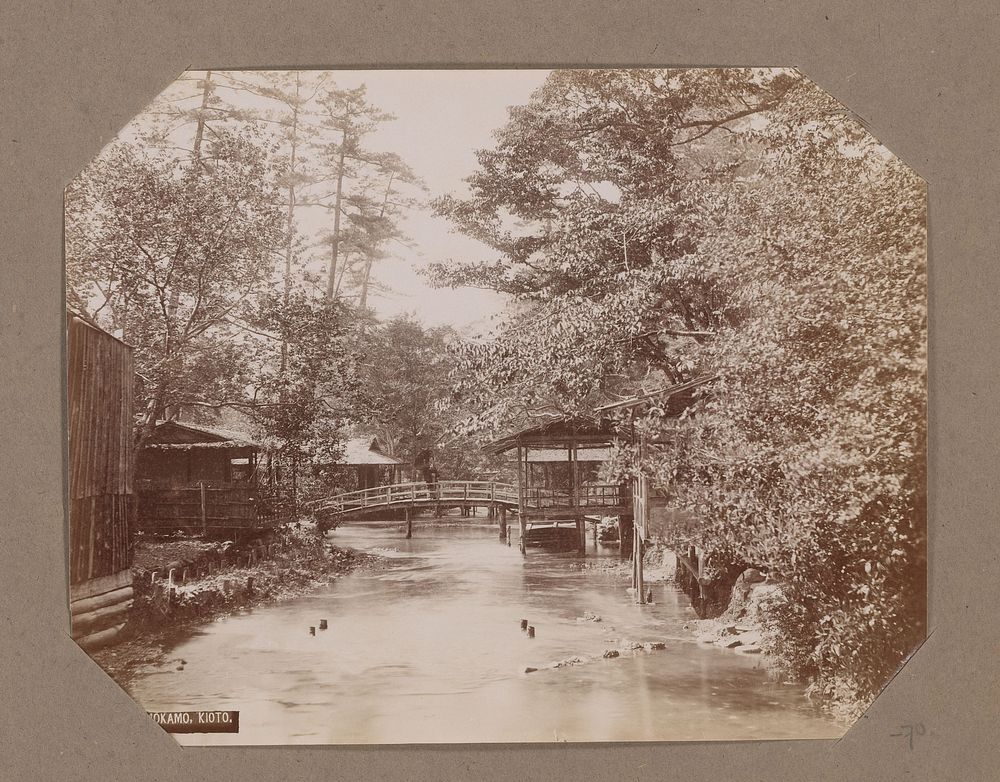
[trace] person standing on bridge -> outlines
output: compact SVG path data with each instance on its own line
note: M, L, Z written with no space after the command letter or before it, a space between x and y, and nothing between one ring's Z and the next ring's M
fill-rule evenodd
M428 480L427 480L431 496L435 499L439 499L438 482L438 472L432 461L428 469L427 474Z

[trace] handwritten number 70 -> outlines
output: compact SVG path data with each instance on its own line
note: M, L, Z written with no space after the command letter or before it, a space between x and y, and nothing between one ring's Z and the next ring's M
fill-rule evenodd
M916 737L924 736L926 731L925 726L921 723L900 725L901 732L890 734L891 736L900 737L906 737L909 749L913 751L914 745L914 741Z

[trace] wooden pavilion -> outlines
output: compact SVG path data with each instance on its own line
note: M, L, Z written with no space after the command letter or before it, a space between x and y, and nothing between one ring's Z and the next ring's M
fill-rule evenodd
M494 455L516 450L520 550L525 553L529 530L537 526L557 529L562 521L574 524L576 549L585 553L585 523L601 516L631 515L632 498L628 485L599 483L595 462L604 461L619 432L608 419L560 418L524 429L491 443L485 450Z
M245 433L173 420L158 422L140 452L137 464L138 522L141 529L153 533L179 530L207 535L235 535L268 529L285 520L289 506L282 484L280 469L268 448Z
M356 477L356 489L361 490L398 482L404 462L386 454L377 437L357 437L346 440L343 453L335 464L353 469Z

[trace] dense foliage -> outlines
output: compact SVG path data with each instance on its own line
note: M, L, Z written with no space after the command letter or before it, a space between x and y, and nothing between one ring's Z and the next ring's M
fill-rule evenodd
M420 188L415 176L395 153L367 151L362 138L393 117L366 102L364 86L339 90L327 72L208 72L183 76L148 108L66 188L67 296L73 308L135 346L138 399L143 412L140 443L158 419L175 417L256 430L301 478L312 474L303 463L329 464L338 458L354 393L357 332L368 316L359 314L382 287L374 267L387 255L386 243L406 241L397 223L412 201L405 189Z
M637 430L660 442L643 456L624 448L614 466L621 476L646 472L701 521L691 533L715 553L716 562L756 564L782 582L782 597L768 607L776 654L793 672L813 678L816 690L843 702L867 703L924 633L924 546L926 303L925 185L822 91L792 71L728 70L555 72L527 105L514 109L493 150L481 151L468 198L444 198L437 207L463 230L497 249L493 264L442 264L432 271L439 284L490 286L514 295L520 304L493 342L465 349L459 391L474 410L466 429L488 431L554 413L591 413L597 404L705 375L719 375L681 419L667 418L656 401L636 411Z
M353 414L348 401L356 388L356 351L353 347L355 329L351 310L340 300L328 301L293 291L286 295L270 291L258 297L255 310L247 317L256 334L267 336L254 363L257 369L252 378L252 404L246 408L261 433L277 440L285 457L301 462L332 463L340 457L345 420ZM276 343L284 347L281 361L276 360Z
M451 371L454 365L453 351L459 349L458 335L449 327L426 327L412 317L404 315L374 325L365 331L360 343L363 357L359 365L355 418L367 430L375 433L389 453L410 465L432 463L442 480L469 480L485 477L496 471L498 465L483 455L477 442L456 432L458 421L467 414L466 409L453 403Z
M214 403L226 399L241 399L252 372L244 334L237 321L239 314L267 284L273 267L273 254L283 241L280 211L274 205L276 191L266 151L245 135L220 134L207 149L208 170L199 172L187 159L154 157L135 144L116 143L88 166L66 191L66 248L68 299L73 307L114 331L134 347L137 370L137 399L142 407L146 428L177 406Z

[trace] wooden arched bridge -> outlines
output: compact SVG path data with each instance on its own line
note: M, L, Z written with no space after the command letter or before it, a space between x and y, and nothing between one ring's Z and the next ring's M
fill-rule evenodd
M442 481L432 484L417 482L379 486L341 494L316 501L311 505L311 510L319 516L341 519L366 515L385 509L431 509L493 507L517 508L519 495L516 487L510 484L488 481Z
M476 508L485 508L490 516L498 519L501 539L509 539L507 532L507 516L510 511L518 514L521 533L519 545L524 550L525 534L530 526L554 527L561 522L572 522L582 537L584 523L596 523L601 516L622 513L630 510L631 495L619 484L586 484L574 491L520 486L492 481L442 481L435 483L417 482L379 486L341 494L315 501L309 507L321 522L356 519L386 511L404 510L408 538L412 531L412 517L422 510L433 510L436 516L448 509L461 508L464 513Z
M383 509L403 508L408 509L430 508L434 509L483 507L519 512L522 508L538 518L565 519L568 512L596 513L613 509L618 510L631 499L623 499L621 486L617 484L594 484L582 486L578 492L563 491L538 487L521 488L505 483L490 481L441 481L433 484L418 482L379 486L337 495L312 502L310 508L316 515L341 519L362 516Z

